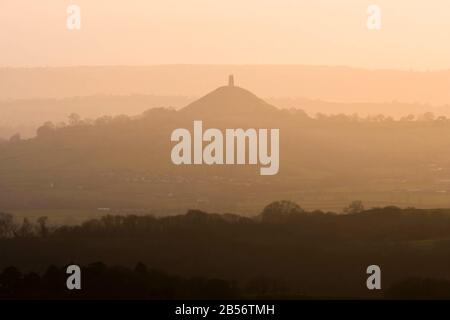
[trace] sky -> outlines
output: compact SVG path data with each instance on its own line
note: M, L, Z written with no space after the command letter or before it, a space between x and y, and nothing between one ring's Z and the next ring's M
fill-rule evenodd
M292 64L315 65L343 65L356 67L425 70L450 69L450 0L370 0L244 0L72 0L0 0L0 67L28 67L102 65L208 64ZM67 7L72 4L78 5L81 10L81 30L71 31L66 28ZM377 4L381 10L381 31L369 30L366 25L368 16L367 9L370 4Z

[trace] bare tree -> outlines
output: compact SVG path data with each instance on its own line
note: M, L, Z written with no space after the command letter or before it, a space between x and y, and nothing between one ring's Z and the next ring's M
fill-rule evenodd
M14 223L13 215L1 212L0 213L0 238L5 237L13 237L17 228L17 227Z
M359 213L365 210L363 203L359 200L357 200L352 202L345 208L343 209L344 213L351 214Z
M44 216L43 217L39 217L37 220L37 222L39 226L39 234L43 237L47 237L49 232L48 225L47 226L48 221L48 217Z

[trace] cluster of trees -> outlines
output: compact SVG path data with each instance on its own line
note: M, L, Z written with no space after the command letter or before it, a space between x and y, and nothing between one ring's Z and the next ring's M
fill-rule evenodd
M347 214L317 211L307 211L291 201L277 201L266 206L260 215L251 218L230 214L216 214L192 210L183 215L163 217L128 215L110 215L86 221L80 225L49 227L46 218L28 228L34 230L23 236L19 230L25 228L24 223L15 225L12 216L1 214L0 269L13 265L19 268L37 271L35 266L77 264L85 265L93 261L102 261L110 265L121 265L129 268L138 260L153 268L188 279L194 278L221 279L236 289L239 296L278 297L364 297L404 297L408 288L415 288L416 296L425 295L429 287L436 288L434 296L444 295L446 286L441 283L450 280L450 272L447 267L450 263L450 210L441 209L431 210L392 207L365 209L360 201L353 202L344 210ZM380 265L382 272L382 292L366 290L366 267L373 264ZM444 279L428 282L401 282L410 277L424 279ZM136 290L123 289L127 292Z
M0 299L132 299L232 299L238 297L238 290L233 283L218 279L192 278L188 279L181 277L167 274L157 270L151 269L139 262L134 269L125 267L111 267L99 262L82 267L81 278L81 290L68 290L66 284L67 278L66 267L49 266L44 273L40 274L35 272L23 273L17 268L12 266L5 268L0 274Z
M68 117L67 122L63 122L55 123L51 121L47 121L37 128L36 133L37 137L44 137L53 134L57 131L65 128L76 127L99 127L107 125L123 124L138 118L144 118L158 112L172 112L174 109L164 108L153 108L143 113L137 117L131 117L127 115L109 116L105 115L95 119L84 119L76 113L71 113ZM357 114L350 115L346 114L333 114L329 115L321 113L317 113L314 118L309 117L303 110L293 108L288 110L280 110L280 114L287 112L290 116L294 116L296 119L307 120L329 121L334 122L395 122L394 118L380 114L381 115L361 117ZM431 121L446 122L450 120L444 116L436 117L432 112L428 112L422 115L409 115L399 119L400 122L425 121ZM5 144L9 142L13 144L22 141L22 137L20 133L16 133L8 139L0 138L0 145Z
M189 210L185 215L180 215L156 217L152 215L120 214L113 215L109 214L95 219L90 219L78 225L50 225L48 217L44 216L37 218L34 222L25 217L21 223L17 222L12 214L0 212L0 239L23 238L54 238L70 236L76 237L88 234L95 237L101 237L115 234L120 236L140 234L150 237L168 233L175 232L181 228L190 232L198 231L203 232L216 231L220 234L224 234L230 229L249 235L251 233L264 238L269 236L263 233L275 227L279 228L292 229L296 231L291 237L297 241L310 237L376 239L380 237L392 240L403 239L411 241L425 239L442 238L450 235L450 210L444 209L417 209L412 207L404 209L393 206L365 209L361 201L353 201L339 213L318 210L312 211L307 211L303 209L295 202L283 200L273 202L266 206L258 216L246 217L229 213L225 214L209 213L198 210Z
M38 137L46 136L53 133L59 129L62 129L68 127L77 127L96 126L100 126L117 123L122 123L130 121L132 118L126 115L119 115L114 117L105 115L96 119L82 119L77 113L71 113L68 118L68 123L64 122L56 124L50 121L45 122L44 124L37 129L36 133Z
M53 133L60 129L77 127L81 128L92 127L100 127L110 125L120 125L129 123L131 121L141 119L150 118L158 114L174 113L175 110L172 108L153 108L148 110L137 116L130 116L123 114L115 116L104 115L95 119L91 119L87 118L83 119L79 114L75 113L71 113L68 117L67 122L61 122L56 124L50 121L45 122L43 125L38 128L36 133L38 137L42 137Z
M363 117L357 114L331 114L317 113L314 118L315 119L320 121L349 122L357 122L380 123L407 122L424 122L445 123L449 124L450 120L448 117L442 115L438 116L431 112L426 112L418 115L411 114L400 117L397 121L394 117L381 114L375 115L371 115Z
M232 214L211 214L196 210L189 210L185 216L177 216L156 218L152 215L139 216L134 214L128 215L106 215L98 219L93 219L86 221L80 226L50 226L48 217L44 216L37 218L35 222L31 222L29 218L23 218L22 223L16 222L12 214L0 212L0 238L18 238L55 236L66 233L82 231L85 232L97 232L103 230L138 229L151 231L155 225L172 224L177 221L199 223L237 223L252 224L258 222L268 223L281 222L281 223L304 216L310 216L337 215L331 211L326 213L319 210L311 212L307 212L300 207L297 203L291 201L284 200L272 202L263 209L260 215L250 218ZM351 202L348 206L343 209L343 213L348 214L356 214L364 211L364 206L360 200Z
M12 144L20 142L22 139L21 134L19 133L17 133L13 135L8 139L5 139L0 137L0 145L4 145L8 143L12 143Z
M44 237L48 236L51 230L48 224L48 217L44 216L36 219L36 223L32 223L28 218L24 218L21 224L18 224L14 219L13 215L4 212L0 212L0 238L21 237L19 238L39 236Z
M133 268L118 266L108 266L101 262L95 262L81 268L81 290L68 290L66 283L68 276L66 267L58 267L52 264L41 274L34 272L23 273L16 267L12 266L4 268L0 275L0 299L163 299L203 299L212 300L217 299L276 298L307 299L311 297L286 291L287 287L263 277L253 279L244 285L240 285L235 282L221 279L209 279L201 277L187 278L168 274L159 270L152 269L140 262ZM415 277L402 280L394 284L385 291L384 298L389 299L450 299L450 281L442 279L419 278Z
M273 197L272 190L277 190L277 197L284 198L296 193L312 206L333 207L346 201L350 194L375 202L382 201L414 206L443 206L448 186L445 182L450 174L446 168L450 158L445 137L450 133L450 126L437 124L441 118L426 123L409 116L403 121L379 124L382 118L371 120L343 116L343 121L321 121L308 117L304 112L261 108L261 112L250 112L244 116L237 116L230 112L223 117L216 117L217 106L206 103L201 107L210 113L187 114L184 110L151 109L137 117L104 117L94 121L86 120L73 113L64 126L48 123L40 129L37 138L0 146L0 181L8 181L8 185L0 183L0 201L5 208L34 209L77 208L90 209L99 207L118 208L146 207L161 211L176 208L177 212L197 205L197 201L208 201L208 210L238 211L244 208L255 214L269 197ZM271 182L271 189L255 175L255 166L226 167L222 166L194 167L175 166L162 155L171 155L170 135L173 129L192 125L191 119L202 118L209 127L224 128L268 128L273 127L280 128L280 142L284 151L279 174ZM130 175L139 177L148 182L137 185ZM235 191L223 197L221 191L228 188ZM244 102L235 108L246 109ZM430 114L422 119L435 119ZM195 182L196 189L190 187L191 181ZM174 201L173 195L181 196ZM109 177L114 175L114 183Z
M367 122L371 123L407 122L426 122L449 123L450 119L445 116L437 116L431 112L415 115L411 114L404 116L397 120L390 116L386 116L382 114L362 117L357 114L328 114L318 113L312 118L307 115L302 109L290 109L288 110L280 110L280 114L287 112L291 115L299 119L338 122ZM131 117L126 115L110 116L105 115L96 119L82 119L80 115L73 113L68 116L68 122L55 123L48 121L38 128L36 134L41 137L51 134L60 129L71 127L103 126L110 124L118 124L125 123L137 118L143 118L150 116L156 112L173 112L173 109L165 108L154 108L143 113L137 117ZM15 143L21 140L21 135L18 133L10 137L9 142ZM5 143L8 141L3 139L0 143Z

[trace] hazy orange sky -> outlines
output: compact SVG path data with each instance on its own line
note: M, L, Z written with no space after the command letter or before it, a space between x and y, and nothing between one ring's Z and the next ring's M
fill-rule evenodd
M0 66L62 66L85 65L116 65L187 64L299 64L342 65L373 68L396 68L421 70L450 68L450 0L375 0L371 1L359 0L219 0L72 0L0 0ZM82 27L80 31L67 31L66 26L66 9L69 4L78 4L82 11ZM370 4L378 4L382 10L382 31L369 31L366 26L367 8Z

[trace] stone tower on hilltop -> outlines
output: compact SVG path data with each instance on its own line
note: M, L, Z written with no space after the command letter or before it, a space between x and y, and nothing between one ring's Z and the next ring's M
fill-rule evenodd
M229 75L228 82L228 86L230 87L234 87L234 75Z

